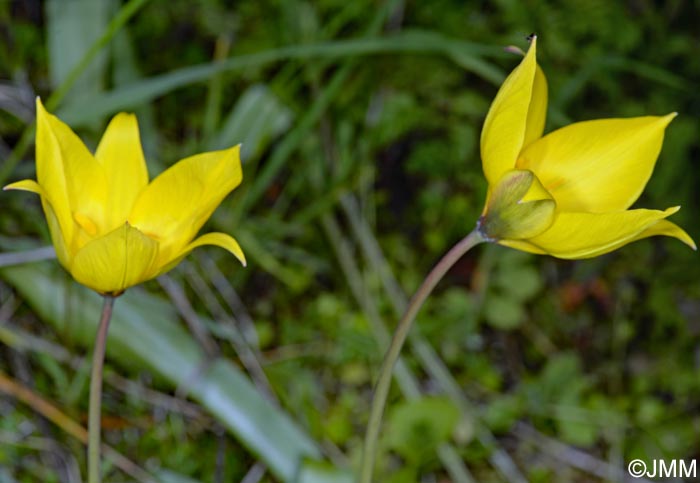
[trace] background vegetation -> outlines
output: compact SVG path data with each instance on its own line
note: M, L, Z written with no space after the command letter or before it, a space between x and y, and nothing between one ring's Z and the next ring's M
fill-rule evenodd
M539 33L538 57L551 85L547 130L585 119L680 112L668 130L657 170L637 206L656 208L683 205L674 220L700 240L698 185L700 67L697 1L409 1L273 0L236 2L172 0L27 0L0 2L0 181L34 177L31 123L35 96L39 95L94 148L110 116L122 110L137 112L151 177L183 156L244 142L244 183L220 206L209 227L236 235L250 260L246 270L220 249L200 249L171 273L118 299L107 357L103 437L112 449L106 481L351 481L349 471L357 465L375 377L388 336L407 299L442 253L474 227L486 193L478 152L479 128L501 81L519 60L503 46L526 46L525 35ZM397 372L383 431L378 482L623 481L626 463L634 458L692 459L700 457L700 266L696 254L672 239L654 238L592 260L570 262L524 254L495 246L478 247L456 266L424 308ZM87 410L88 356L100 298L76 286L54 260L26 263L24 253L42 258L49 240L37 198L7 192L1 195L0 233L0 473L1 482L76 482L85 463L81 436Z

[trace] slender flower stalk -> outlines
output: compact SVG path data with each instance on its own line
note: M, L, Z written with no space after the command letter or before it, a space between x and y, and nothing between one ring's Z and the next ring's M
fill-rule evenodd
M482 236L476 229L451 248L435 266L427 276L412 298L394 333L393 337L384 359L375 388L365 437L360 476L360 483L371 483L379 433L382 418L392 378L392 372L408 334L417 315L427 298L439 282L456 262L474 246L486 240Z
M88 483L101 483L100 467L101 425L101 402L104 358L106 347L107 335L114 305L115 297L110 295L105 295L103 304L102 313L96 335L93 353L89 400L88 435Z

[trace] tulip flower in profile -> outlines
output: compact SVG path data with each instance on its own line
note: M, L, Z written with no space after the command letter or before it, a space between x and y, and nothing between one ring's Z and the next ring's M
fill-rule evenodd
M536 62L536 36L520 64L505 81L492 104L485 121L481 138L481 153L483 168L489 187L485 208L478 225L480 233L486 240L535 254L546 254L565 259L578 259L602 255L633 241L656 235L675 237L695 249L695 244L685 231L665 219L680 209L676 206L665 210L627 209L636 201L650 177L661 148L665 129L676 114L619 119L605 119L575 123L543 136L547 102L547 86L545 77Z
M4 188L31 191L41 196L42 204L58 259L77 281L102 294L118 295L127 288L158 276L171 269L194 248L204 245L217 245L229 251L245 264L244 254L236 241L225 233L209 233L194 239L197 233L226 195L241 182L242 174L238 146L225 150L194 155L175 164L149 183L147 169L142 150L136 116L120 112L111 120L93 156L66 124L47 111L37 98L36 168L38 181L25 180L10 184Z
M633 241L656 235L675 237L696 250L696 245L686 232L665 218L678 211L679 206L663 210L627 209L636 201L650 177L661 148L665 129L676 114L620 119L606 119L576 123L543 136L547 105L547 80L536 62L536 38L533 34L530 48L518 67L504 81L488 112L481 135L481 154L483 170L489 186L485 208L473 231L449 250L430 272L412 298L396 329L384 359L376 385L365 440L359 483L371 483L379 429L391 381L392 370L418 311L440 279L472 247L486 241L537 254L546 254L565 259L581 259L605 254Z

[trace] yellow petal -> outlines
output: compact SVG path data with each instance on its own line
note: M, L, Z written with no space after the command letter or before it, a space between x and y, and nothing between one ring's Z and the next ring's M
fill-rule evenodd
M19 190L31 192L39 195L41 198L42 205L50 232L53 244L59 261L64 267L68 267L69 259L68 247L61 231L59 222L51 203L46 192L38 183L33 180L23 180L11 184L4 187L3 190Z
M505 246L522 251L530 253L542 255L546 254L546 252L525 240L500 240L495 243Z
M638 239L659 234L676 237L687 243L687 239L676 231L669 230L667 225L662 225L662 231L654 232L654 225L679 210L678 206L663 211L639 209L619 212L599 214L589 213L559 213L551 227L543 233L526 241L543 251L558 258L571 259L589 258L607 253Z
M105 230L110 231L125 222L133 207L138 196L148 183L148 173L141 145L137 120L133 114L119 113L111 120L99 144L94 157L104 167L108 189L105 211Z
M206 245L212 245L221 247L233 254L242 264L245 267L247 263L243 252L239 244L234 238L227 234L216 232L212 232L201 236L190 243L183 249L168 260L159 260L160 269L158 275L165 273L173 268L186 256L195 248Z
M130 286L140 283L155 276L158 268L155 264L158 252L158 243L145 235L135 228L126 223L106 235L91 241L78 251L71 263L70 272L77 281L103 294L118 294Z
M73 221L62 159L61 149L52 131L48 113L46 112L38 96L36 102L37 117L36 148L36 164L37 178L46 188L46 197L51 193L53 208L63 235L68 244L73 240Z
M485 120L481 136L481 154L483 170L489 185L495 184L506 171L514 168L525 139L526 127L531 102L536 69L536 39L533 39L530 48L518 67L507 77L496 96L490 108ZM541 106L534 110L539 112ZM533 112L534 117L539 116Z
M131 224L159 241L163 250L170 254L178 252L188 244L227 194L241 182L242 174L239 154L240 145L227 150L204 153L184 159L164 172L145 188L137 200L129 219Z
M244 253L236 240L228 234L216 232L212 232L201 236L196 239L187 246L183 252L185 255L195 248L206 245L212 245L220 247L230 252L241 262L243 266L247 265Z
M78 213L90 221L101 230L103 224L106 184L102 167L98 164L82 142L68 126L55 116L48 113L44 108L41 102L37 97L37 126L36 143L37 181L45 190L55 212L64 237L69 244L73 244L74 230L74 214Z
M532 97L529 108L527 118L525 135L523 145L524 148L541 137L545 127L548 97L548 88L545 75L539 65L537 65L532 90Z
M3 187L3 190L15 190L26 191L34 193L39 195L43 197L47 196L45 191L36 181L27 179L12 183Z
M555 199L561 211L603 213L613 211L625 210L638 198L651 175L662 144L665 128L676 114L671 114L664 117L642 117L626 119L607 119L576 123L553 132L526 147L517 164L519 168L532 170Z
M664 219L659 221L636 236L634 240L660 235L677 238L694 250L697 250L697 246L691 237L682 229L680 227L669 221Z

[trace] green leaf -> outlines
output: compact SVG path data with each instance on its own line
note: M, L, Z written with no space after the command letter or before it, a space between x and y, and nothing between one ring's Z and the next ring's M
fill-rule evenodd
M513 299L520 302L524 302L530 299L539 292L543 284L541 277L537 269L531 266L525 265L521 265L508 269L503 268L498 272L498 276L494 282L503 292L508 294Z
M419 463L435 457L438 446L449 439L460 418L460 411L454 402L447 398L429 397L404 402L394 408L389 419L388 446L411 462Z
M257 84L248 88L241 96L225 120L220 130L214 139L209 145L209 149L223 149L237 144L242 143L242 156L246 161L258 156L270 140L286 131L290 127L292 120L292 113L290 109L283 105L274 93L266 86L262 84Z
M519 302L510 297L495 293L489 293L484 306L484 316L487 322L492 326L499 329L506 330L513 329L519 326L523 320L524 316L524 310Z
M582 409L574 406L560 405L555 408L555 415L558 432L563 440L569 443L579 446L588 447L594 444L598 436L598 426L594 420L581 418Z
M47 38L49 54L49 69L52 87L55 89L65 81L74 67L79 63L95 41L103 34L112 10L112 2L108 0L50 0L45 3L45 10L47 22ZM82 96L94 96L102 90L107 58L107 53L103 50L83 72L74 85L66 100Z
M86 96L82 99L63 106L56 114L71 126L86 125L103 116L140 105L184 86L205 81L215 74L260 66L287 60L335 59L391 53L419 54L441 54L454 57L456 52L460 66L473 72L496 85L502 81L503 73L480 58L486 56L495 57L504 55L501 49L447 38L434 32L405 31L399 34L384 38L355 39L307 45L294 45L252 54L236 56L221 62L215 62L176 69L111 91L93 96Z
M523 416L523 404L518 396L510 394L506 394L489 402L486 408L484 418L486 422L492 430L503 433L509 431L514 423Z

